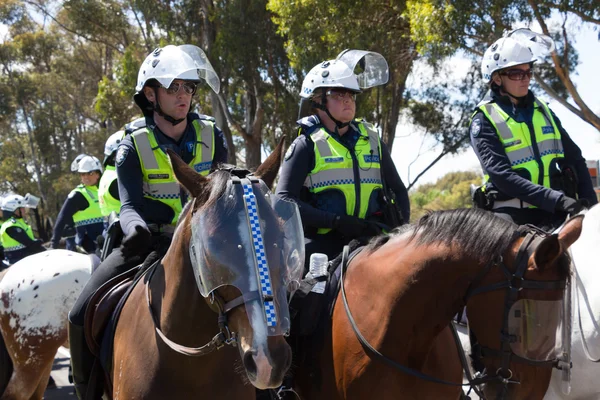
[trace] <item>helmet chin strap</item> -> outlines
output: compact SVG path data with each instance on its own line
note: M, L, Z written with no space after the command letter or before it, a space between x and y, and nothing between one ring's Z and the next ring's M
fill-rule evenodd
M159 101L158 88L155 87L154 90L156 99L156 103L154 105L154 111L174 126L177 125L187 119L185 117L181 119L176 119L171 116L164 113L160 106Z
M322 102L320 103L316 103L318 102L311 101L311 105L316 108L323 110L328 116L335 124L337 129L336 128L336 133L339 133L338 130L343 128L349 125L350 123L351 122L346 122L344 123L334 118L326 106L327 101L325 92L323 92L322 95Z

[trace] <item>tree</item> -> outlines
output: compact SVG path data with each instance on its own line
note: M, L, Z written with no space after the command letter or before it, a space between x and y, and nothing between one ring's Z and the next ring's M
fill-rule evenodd
M433 211L472 207L470 191L471 184L480 185L482 179L480 173L470 172L450 172L442 177L432 184L425 184L418 187L409 194L411 205L411 217L414 222L429 211Z
M469 1L424 0L407 2L408 6L406 14L411 22L411 35L420 53L426 55L434 62L459 50L463 50L479 61L485 50L506 32L523 23L530 25L536 22L540 24L543 33L554 38L557 45L556 50L551 53L550 60L540 60L536 65L534 74L537 84L553 98L588 123L600 131L600 117L591 110L580 96L570 77L578 62L577 52L570 41L575 28L569 26L568 22L579 19L585 23L600 25L600 3L593 0L570 1L499 0ZM561 23L548 26L547 22L554 14L561 19ZM430 14L429 9L438 10ZM571 99L575 104L569 103Z

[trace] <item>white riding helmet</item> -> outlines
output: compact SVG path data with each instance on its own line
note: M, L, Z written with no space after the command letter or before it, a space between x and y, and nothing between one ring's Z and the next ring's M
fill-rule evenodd
M116 151L117 151L119 144L123 138L125 134L124 130L119 130L111 135L107 140L105 144L104 151L105 158L109 157L111 155Z
M327 60L313 67L306 76L303 82L300 93L301 98L309 99L316 88L326 87L343 88L357 93L361 92L358 81L356 76L346 63L340 60Z
M77 172L79 168L79 162L82 158L87 156L87 154L81 153L83 154L79 154L73 161L70 166L71 172Z
M521 42L510 37L504 37L499 39L486 50L482 59L481 68L483 79L488 83L492 78L492 74L496 71L506 68L519 65L532 63L538 61L531 49Z
M148 80L153 79L157 80L163 87L168 88L175 79L198 82L204 79L214 92L218 94L220 87L220 81L210 62L204 52L196 46L192 45L183 45L179 46L169 45L162 48L157 48L151 54L146 57L139 70L136 89L136 94L141 92Z
M85 156L80 160L77 172L80 173L87 173L93 171L98 171L102 174L102 166L100 162L96 157L92 156Z
M1 205L1 209L5 211L11 212L15 212L18 208L22 207L26 207L26 201L24 197L19 195L13 194L14 195L9 195L4 198Z

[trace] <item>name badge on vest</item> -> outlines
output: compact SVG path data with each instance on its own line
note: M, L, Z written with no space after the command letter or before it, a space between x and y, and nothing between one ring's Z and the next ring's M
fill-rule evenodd
M363 155L365 163L378 163L380 162L379 155Z
M546 126L542 127L542 133L545 134L550 134L554 133L554 127L552 126Z
M148 177L150 179L169 179L169 174L149 174Z
M324 160L327 163L332 163L343 162L344 158L342 157L325 157Z
M513 141L505 143L504 146L505 148L521 144L522 142L522 141L518 139Z

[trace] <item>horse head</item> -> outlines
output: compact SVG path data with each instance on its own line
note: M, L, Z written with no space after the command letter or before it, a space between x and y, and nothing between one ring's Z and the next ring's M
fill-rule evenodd
M566 251L580 236L582 225L582 215L567 221L557 233L548 234L529 226L519 227L513 235L508 246L472 281L466 297L467 312L471 334L473 367L488 378L483 390L487 398L542 398L548 387L553 366L560 365L564 340L570 335L563 333L564 325L570 325L570 315L564 315L565 288L570 278L570 259Z
M304 259L301 223L296 205L276 198L270 191L280 165L283 145L283 140L254 174L230 166L221 168L205 178L198 174L173 153L169 152L176 178L190 193L193 199L180 218L177 231L182 229L198 289L208 305L218 314L219 327L228 344L236 344L248 378L255 387L262 389L278 387L291 364L291 350L285 339L290 329L288 294L294 290L301 276Z

